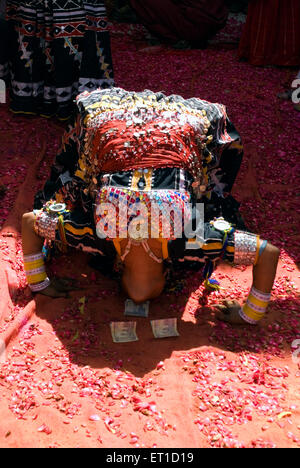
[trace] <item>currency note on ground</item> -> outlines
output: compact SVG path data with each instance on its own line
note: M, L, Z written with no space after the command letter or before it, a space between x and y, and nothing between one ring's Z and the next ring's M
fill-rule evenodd
M146 302L142 304L136 304L131 300L129 299L125 301L125 310L124 315L129 316L144 317L148 317L149 311L149 301Z
M114 343L123 343L128 342L137 341L138 339L136 332L136 322L112 322L111 321L110 326L112 337Z
M152 330L155 337L156 338L163 338L175 336L179 336L179 334L177 330L177 318L167 318L169 319L152 320L151 323Z

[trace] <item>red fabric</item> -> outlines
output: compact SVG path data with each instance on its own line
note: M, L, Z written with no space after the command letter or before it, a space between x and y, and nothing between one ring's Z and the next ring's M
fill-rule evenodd
M253 65L300 66L300 0L252 0L249 4L247 20L244 28L239 47L239 56L246 59Z
M193 135L193 129L187 124L179 129L179 126L170 129L169 134L177 144L181 144L184 150L174 147L169 143L164 142L166 134L159 130L152 130L151 135L145 138L142 151L143 155L141 160L138 150L141 149L141 142L134 137L135 129L126 129L126 121L116 121L111 121L101 126L101 130L94 139L92 153L98 160L98 166L102 171L109 172L114 172L130 170L138 168L165 167L172 167L183 168L192 171L190 163L192 153L196 153L198 162L200 167L201 162L201 157ZM102 145L100 141L103 135L111 129L117 129L118 132L125 131L124 135L110 138L108 142ZM143 131L147 132L148 128L153 128L153 123L151 122L143 126ZM130 143L130 148L124 147L125 143ZM159 121L163 125L163 119ZM185 136L181 139L180 134ZM112 151L111 155L108 154Z
M190 41L199 41L207 39L225 25L227 19L228 13L224 0L216 0L212 2L208 0L184 0L180 1L172 0L131 0L131 4L138 16L146 27L154 34L167 40L174 41L180 39L184 39Z

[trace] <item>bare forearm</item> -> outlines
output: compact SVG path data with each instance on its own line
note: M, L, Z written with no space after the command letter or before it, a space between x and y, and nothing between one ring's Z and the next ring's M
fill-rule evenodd
M268 243L265 249L259 258L257 264L253 268L253 285L256 289L265 293L270 293L272 289L276 275L277 268L279 256L279 249Z
M33 213L27 213L23 215L22 222L22 244L23 254L26 255L36 253L41 251L43 246L44 240L35 233L34 229L34 225L35 217Z

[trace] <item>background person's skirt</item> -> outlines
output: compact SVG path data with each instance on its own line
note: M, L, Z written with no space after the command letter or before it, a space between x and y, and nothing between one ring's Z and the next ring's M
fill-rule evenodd
M8 51L11 85L11 110L16 113L37 114L48 116L56 115L61 119L67 119L73 111L73 101L76 95L82 91L113 86L113 69L107 18L105 5L104 1L94 0L85 1L79 0L33 0L29 1L7 1L6 17L8 24L8 37L5 45L10 47Z
M271 65L280 66L300 66L300 0L252 0L249 3L247 20L242 35L239 47L239 57L248 60L252 65L259 66Z

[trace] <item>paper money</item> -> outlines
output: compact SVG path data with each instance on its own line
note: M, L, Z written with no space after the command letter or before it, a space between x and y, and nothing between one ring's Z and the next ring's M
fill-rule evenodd
M156 339L157 338L163 338L175 336L179 336L179 334L177 330L177 318L167 318L169 319L153 320L151 321L151 325L153 333Z
M112 337L114 343L121 343L128 342L137 341L138 339L136 332L136 322L112 322L111 321L110 326Z
M132 301L129 299L125 301L125 310L124 315L128 316L147 317L148 317L149 309L149 301L146 302L142 304L136 304Z

